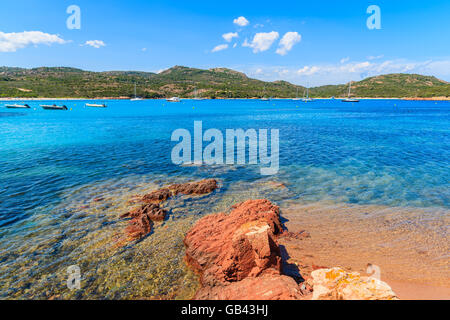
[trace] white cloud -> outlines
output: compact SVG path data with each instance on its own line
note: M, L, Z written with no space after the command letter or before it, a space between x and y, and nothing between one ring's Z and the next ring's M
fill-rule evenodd
M350 59L350 57L344 57L346 58L342 58L340 61L341 64L343 64L349 61Z
M220 44L222 45L218 45L211 50L211 52L216 52L224 50L228 48L228 44Z
M384 55L380 55L376 56L368 56L367 59L370 60L376 60L380 59L384 57Z
M233 48L236 48L237 44L238 43L234 43L233 46Z
M316 66L308 67L310 66L306 66L296 72L300 75L305 75L309 76L314 74L318 72L320 69L320 68Z
M147 50L147 48L142 48L141 51L146 52Z
M282 38L279 43L279 47L276 51L276 53L283 56L287 54L292 48L295 44L301 41L301 35L298 34L298 32L287 32Z
M414 73L433 76L446 81L450 81L450 57L437 60L433 60L415 61L403 59L379 61L366 61L350 62L342 64L339 62L332 64L315 64L298 67L276 66L259 66L241 70L259 79L267 81L284 80L298 84L309 84L313 86L317 86L331 84L342 84L347 83L351 80L358 81L369 77L393 73Z
M239 26L244 27L250 24L249 23L249 22L245 17L241 16L233 20L233 23Z
M238 33L237 32L233 33L234 32L228 32L230 33L226 33L222 35L222 36L226 42L231 42L233 38L238 37Z
M50 45L54 43L63 44L67 42L58 36L59 35L45 33L40 31L23 31L25 32L13 33L8 33L0 32L0 52L15 52L19 49L21 49L31 45L38 46L36 45L43 44Z
M90 41L86 41L85 45L93 47L99 49L97 48L103 47L107 46L106 45L102 40L88 40Z
M247 38L243 44L244 47L248 47L253 48L253 52L256 53L265 51L269 49L272 45L274 41L278 39L279 35L278 32L272 31L273 32L265 33L256 33L251 43L247 42Z

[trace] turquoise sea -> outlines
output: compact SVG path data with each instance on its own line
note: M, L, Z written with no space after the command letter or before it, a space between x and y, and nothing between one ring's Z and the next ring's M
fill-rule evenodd
M30 101L31 110L6 109L0 101L0 298L145 298L152 297L175 298L189 297L196 285L195 276L184 267L182 237L200 215L226 210L233 203L250 198L265 197L279 204L287 201L301 203L322 202L436 209L436 219L450 208L450 102L386 100L363 100L359 103L343 103L338 100L318 100L311 103L288 100L183 100L179 103L169 103L163 100L123 101L106 101L108 108L84 108L85 101L63 101L69 111L44 111L38 105L52 101ZM203 121L203 129L216 128L225 133L225 129L280 129L280 170L275 176L261 176L258 165L180 166L172 164L170 156L175 143L170 138L174 129L183 128L193 132L194 121ZM218 178L222 188L212 195L194 199L173 199L167 204L171 215L148 238L124 248L118 248L112 244L126 223L117 217L128 208L131 197L173 182L194 180L210 177ZM82 272L82 289L73 291L66 287L67 269L71 265L79 265ZM273 188L281 183L287 188Z

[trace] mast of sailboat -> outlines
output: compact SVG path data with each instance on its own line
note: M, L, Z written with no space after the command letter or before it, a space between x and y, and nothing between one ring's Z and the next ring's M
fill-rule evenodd
M296 99L298 99L298 88L297 86Z
M134 98L137 98L136 85L136 83L134 83Z
M350 98L351 92L351 87L352 81L350 81L349 85L348 98Z

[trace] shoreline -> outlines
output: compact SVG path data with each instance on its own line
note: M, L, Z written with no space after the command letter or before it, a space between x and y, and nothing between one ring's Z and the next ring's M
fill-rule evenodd
M432 234L430 226L444 225L450 214L448 210L442 210L442 222L438 221L427 224L427 220L433 215L432 210L424 209L387 207L371 205L361 205L314 203L302 205L295 204L282 207L282 217L287 220L284 224L290 232L308 234L299 240L291 239L281 239L280 244L286 247L288 255L288 263L299 265L300 271L308 277L317 266L328 267L338 266L348 271L366 274L368 263L380 267L380 279L388 284L401 299L412 300L450 300L450 282L448 278L448 264L446 256L445 235Z
M0 98L0 102L5 101L53 101L57 100L64 101L87 101L110 100L129 100L132 98L126 97L108 97L86 98L74 98L60 97L50 98L46 97L40 98L24 98L9 97L5 98ZM394 97L387 98L381 97L355 97L356 99L363 100L391 100L414 101L450 101L450 97L442 97L420 98L414 98L402 97L404 98ZM260 100L261 98L253 97L255 98L214 98L216 99L208 98L204 98L204 100ZM344 99L343 97L333 99L331 98L320 97L318 98L311 98L314 100L334 100L338 101ZM142 101L149 100L165 100L168 98L142 98ZM271 98L270 102L271 100L292 100L296 98ZM179 98L182 100L190 100L197 101L192 98Z

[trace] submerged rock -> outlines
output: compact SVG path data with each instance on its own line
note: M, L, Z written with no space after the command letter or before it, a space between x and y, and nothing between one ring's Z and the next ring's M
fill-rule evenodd
M186 195L201 195L210 193L215 190L218 186L217 185L217 181L214 179L206 179L201 181L182 184L175 184L170 186L169 189L172 191L173 195L183 194Z
M233 209L230 214L220 213L204 217L189 231L184 240L186 248L186 261L200 274L202 287L194 298L199 299L302 299L302 292L294 279L281 275L281 256L276 237L282 230L279 214L279 208L267 200L249 200L232 207Z
M143 196L138 199L135 196L130 203L141 202L141 206L121 215L120 218L132 218L125 230L127 236L129 241L137 240L141 239L150 233L153 227L153 222L163 221L167 215L167 211L160 207L161 203L167 200L171 197L179 194L192 195L198 195L210 193L217 188L217 181L214 179L201 180L201 181L182 184L175 184L152 192Z
M134 218L146 215L150 220L155 221L163 221L167 213L166 210L162 209L158 204L154 204L150 203L152 204L144 204L140 207L121 215L120 218L125 218L129 217Z
M142 201L148 203L159 203L165 201L172 196L172 195L171 191L167 188L164 188L157 190L145 195L142 197Z
M315 270L311 274L313 281L313 300L398 300L397 296L392 290L389 285L384 282L374 278L361 276L358 272L349 273L341 268L335 267L337 268Z

